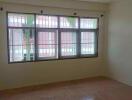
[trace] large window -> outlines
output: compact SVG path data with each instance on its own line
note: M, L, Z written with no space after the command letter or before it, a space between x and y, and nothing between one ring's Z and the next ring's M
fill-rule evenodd
M98 18L87 18L79 17L59 16L42 15L30 14L24 14L12 13L8 13L8 47L9 61L10 63L15 62L35 61L44 60L65 59L71 58L92 57L96 57L98 53L97 46L98 48L98 28L99 30L98 23Z

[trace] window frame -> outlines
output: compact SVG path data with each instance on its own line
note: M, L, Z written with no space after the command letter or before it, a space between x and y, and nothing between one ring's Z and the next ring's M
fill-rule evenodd
M82 30L84 29L80 30L80 34L82 32L94 32L95 37L93 38L95 38L95 42L94 46L95 50L95 56L98 56L98 31L95 29L90 30L92 29L88 30L89 29ZM79 56L84 57L88 57L86 56L92 57L94 55L92 54L83 54L79 53L82 54ZM80 45L82 44L84 43L80 43ZM81 36L80 35L80 37L81 37ZM86 42L86 44L87 44L87 43ZM81 50L80 49L80 51L81 51Z
M77 58L78 56L78 49L79 51L78 46L78 37L77 33L78 35L78 30L77 29L73 29L67 28L69 29L60 29L60 38L61 36L61 32L75 32L76 34L76 55L64 56L62 56L61 51L62 48L61 47L59 48L60 52L60 59L66 59L73 58ZM60 43L60 47L61 45L63 43ZM61 39L60 40L61 42ZM70 44L70 43L69 42L69 44Z
M6 14L6 18L7 40L7 44L8 60L8 64L19 63L33 62L46 61L62 60L69 59L74 59L91 58L97 58L98 56L98 47L99 43L98 45L99 31L99 17L85 17L75 16L63 15L59 15L45 14L35 13L31 13L15 12L8 12L7 10ZM35 54L34 52L35 59L30 61L17 61L11 62L10 59L10 54L9 37L9 29L34 29L35 33L34 34L35 51L34 49ZM37 38L38 34L38 29L41 30L46 30L44 29L51 30L49 29L54 30L58 30L58 58L54 59L39 59L38 54ZM69 56L65 57L61 56L61 32L67 32L68 30L68 32L73 31L78 32L75 34L79 34L77 36L77 51L76 49L77 55L73 56ZM8 14L11 14L9 13L18 14L30 14L34 15L34 27L10 27L8 24ZM92 54L88 55L90 54L81 55L81 32L91 32L89 31L94 31L95 33L95 42L97 42L93 45L95 45L95 54ZM56 28L45 28L37 27L36 24L36 18L37 14L39 17L39 15L52 16L56 16L58 20L58 27ZM74 17L78 19L78 28L61 28L60 25L60 17ZM81 29L80 26L80 19L83 18L97 19L97 29Z
M39 32L55 32L58 31L57 29L47 29L47 28L46 29L43 29L43 28L38 28L36 29L36 33L35 33L37 36L36 36L36 39L37 41L36 41L36 50L37 52L36 53L37 56L36 57L37 60L44 60L45 59L46 60L46 57L39 57L39 52L38 52L38 34ZM58 56L58 52L57 55L55 54L56 56L55 55L53 59L58 59L58 58L55 58L55 57ZM58 43L57 44L49 44L49 45L55 45L58 46L59 44ZM52 60L52 57L47 57L47 59L49 59L49 60L51 59ZM56 33L57 35L56 37L57 37L57 40L58 40L58 33ZM58 41L57 42L58 42ZM44 44L43 44L44 45ZM57 47L56 48L57 48Z

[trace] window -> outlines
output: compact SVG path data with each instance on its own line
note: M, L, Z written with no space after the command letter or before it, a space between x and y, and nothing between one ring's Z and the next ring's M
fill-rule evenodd
M60 17L60 27L63 28L78 28L78 18L72 17Z
M69 32L71 31L67 32L63 31L62 33L61 31L61 56L64 57L72 57L77 55L77 39L76 36L77 38L77 33L73 31L74 32Z
M96 18L80 18L80 27L81 41L81 56L94 56L92 55L97 54L97 40L98 26L98 19Z
M54 31L48 30L47 31L45 30L43 31L39 31L38 34L38 39L36 40L38 40L37 44L38 48L38 58L41 59L54 59L58 58L58 34L57 30L52 30Z
M26 14L14 14L10 13L9 15L8 13L8 37L9 35L8 39L9 43L8 44L10 45L8 45L10 52L9 50L10 58L10 62L29 61L31 61L35 60L34 49L35 51L34 46L35 48L34 35L35 31L33 27L34 27L34 15Z
M95 44L95 33L93 32L81 32L81 54L83 55L90 54L88 55L93 54L95 54L95 49L94 51L95 47L94 48Z
M82 18L81 17L80 22L81 29L97 29L98 27L97 23L98 25L98 19L96 18Z
M56 16L52 16L42 15L37 15L36 18L36 26L39 28L57 28L58 26L58 20Z
M8 47L9 61L10 63L17 62L35 61L42 60L66 59L71 58L92 57L96 57L98 52L97 48L98 32L99 27L98 26L98 18L87 18L79 17L59 16L42 15L32 14L28 14L12 13L8 13Z

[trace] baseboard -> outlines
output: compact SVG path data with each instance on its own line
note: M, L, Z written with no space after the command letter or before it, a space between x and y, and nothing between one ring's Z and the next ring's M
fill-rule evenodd
M103 79L109 79L107 77L103 76L99 76L97 77L89 77L91 78L87 77L89 78L78 79L65 81L55 82L46 84L34 85L28 86L17 88L9 89L1 90L0 93L9 94L16 93L14 94L21 92L21 93L27 91L34 91L40 89L38 90L43 89L50 88L60 86L58 87L63 86L67 84L76 84L81 81L83 82L88 81L95 81Z

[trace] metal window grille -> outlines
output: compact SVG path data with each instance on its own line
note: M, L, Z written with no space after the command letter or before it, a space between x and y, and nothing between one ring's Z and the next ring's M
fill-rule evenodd
M78 33L74 32L61 32L61 55L64 56L73 56L77 55L77 46L76 48L77 44L77 42L76 38L77 40L76 35Z
M9 62L23 62L28 61L47 60L54 59L73 58L77 58L85 56L85 57L89 57L97 55L98 51L97 52L98 42L98 28L99 30L98 18L88 18L78 17L60 16L40 15L32 14L12 13L8 13L8 44Z
M48 59L53 59L58 58L58 42L56 41L58 41L57 37L58 39L58 35L57 31L53 32L49 32L51 31L47 32L49 31L45 32L38 32L38 45L37 43L38 47L38 56L39 58Z

